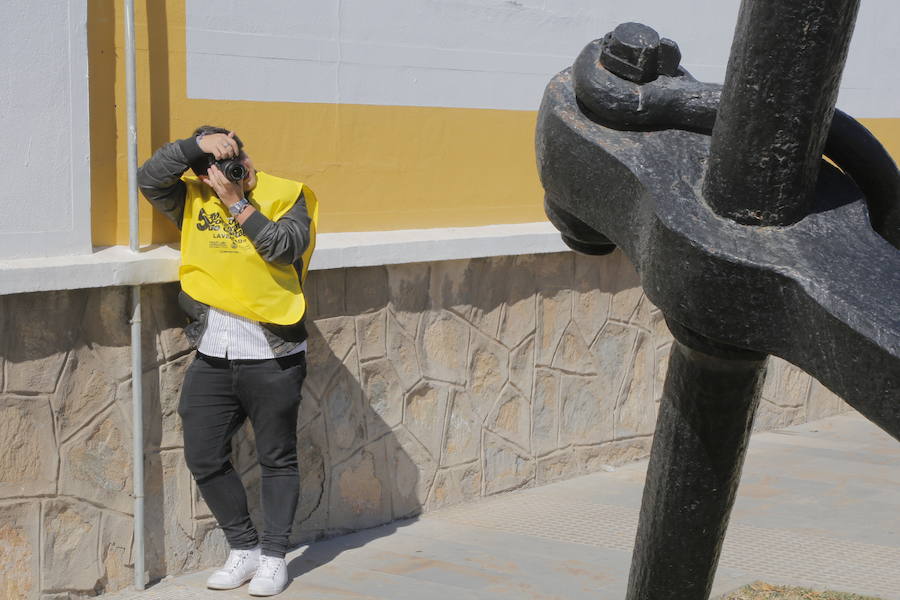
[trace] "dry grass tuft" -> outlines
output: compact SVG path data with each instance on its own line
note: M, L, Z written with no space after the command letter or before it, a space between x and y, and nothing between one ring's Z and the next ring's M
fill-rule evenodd
M772 585L761 582L756 582L726 596L721 600L880 600L880 599L868 596L861 596L856 594L828 591L816 591L811 589Z

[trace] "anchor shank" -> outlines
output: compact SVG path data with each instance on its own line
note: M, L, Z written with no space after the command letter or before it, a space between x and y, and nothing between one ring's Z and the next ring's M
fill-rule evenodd
M688 331L673 326L678 332L672 348L648 469L626 600L706 600L710 592L748 444L754 413L759 402L766 363L766 355L714 346Z
M715 212L742 224L759 225L788 225L801 219L810 212L822 154L836 102L839 85L860 0L834 0L826 2L810 2L806 0L743 0L741 7L718 114L713 132L709 163L703 190L706 201Z

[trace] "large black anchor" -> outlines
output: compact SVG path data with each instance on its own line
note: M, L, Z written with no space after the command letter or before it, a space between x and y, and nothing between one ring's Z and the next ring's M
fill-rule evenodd
M644 25L629 23L587 46L572 66L555 77L547 87L538 119L536 149L547 214L572 249L601 255L619 246L637 268L646 294L663 312L675 338L651 455L629 583L628 600L705 600L709 595L737 486L769 354L779 356L801 367L890 434L900 440L900 180L890 155L862 125L834 108L859 0L743 0L724 86L700 83L681 67L678 46Z

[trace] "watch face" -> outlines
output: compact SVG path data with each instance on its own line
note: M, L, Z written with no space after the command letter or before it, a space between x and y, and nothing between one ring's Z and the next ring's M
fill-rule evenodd
M248 204L245 200L240 200L234 204L229 207L229 212L234 216L239 215Z

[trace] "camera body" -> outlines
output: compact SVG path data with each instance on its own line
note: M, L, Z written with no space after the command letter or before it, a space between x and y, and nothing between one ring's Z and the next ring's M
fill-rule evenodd
M240 159L235 158L216 160L212 154L205 154L204 158L192 165L192 169L196 175L200 176L207 174L209 167L215 164L230 181L237 183L243 180L247 174L247 170L243 163Z

